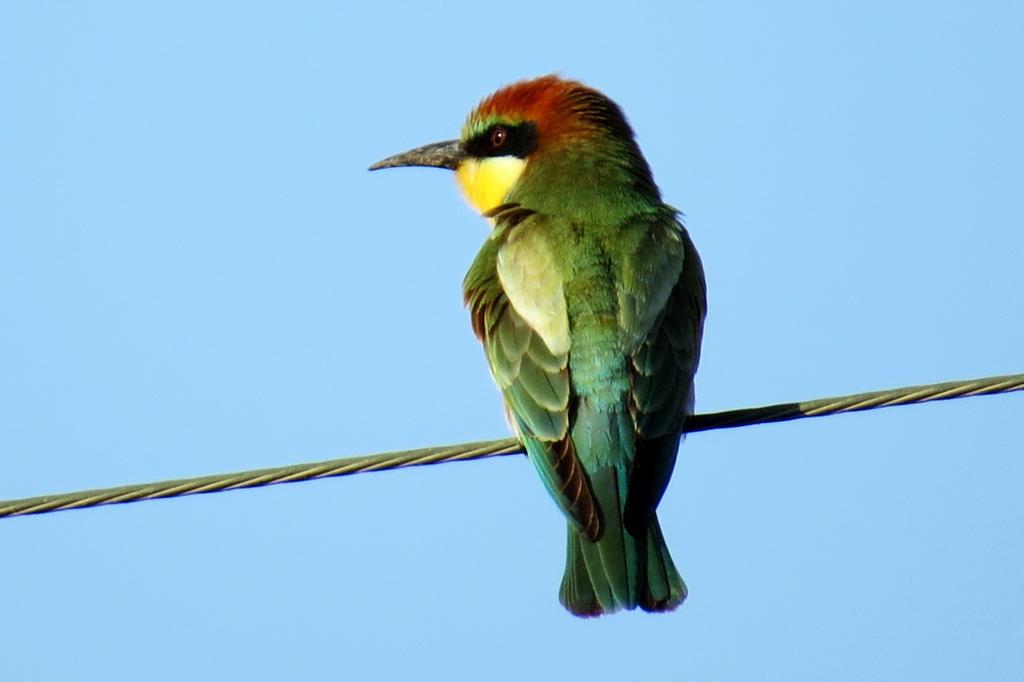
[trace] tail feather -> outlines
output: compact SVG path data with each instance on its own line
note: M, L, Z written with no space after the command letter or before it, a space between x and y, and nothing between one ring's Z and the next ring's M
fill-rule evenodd
M632 583L626 583L626 574L615 566L625 564L625 556L617 562L605 562L612 556L610 551L601 552L600 545L605 541L603 537L596 542L589 541L572 527L568 527L567 560L559 596L564 607L575 615L585 617L599 616L638 607L649 612L671 612L684 601L687 595L687 588L675 566L661 532L658 522L655 517L646 529L642 552L637 551L636 555L639 571ZM637 539L631 537L631 543L639 550Z
M573 526L568 527L567 561L559 596L562 604L575 615L589 617L640 607L646 611L671 611L685 599L686 587L673 562L656 517L652 515L649 522L639 536L630 533L623 524L616 469L608 466L590 477L602 512L602 533L596 541L587 540Z
M622 515L625 499L627 476L617 467L610 466L601 468L592 474L591 479L603 517L602 532L597 541L581 543L589 573L595 583L607 585L611 592L611 599L602 602L606 607L632 609L637 605L637 580L639 565L639 548L635 538L625 531Z
M573 527L569 525L568 532L566 567L560 590L559 598L564 607L575 615L583 617L591 617L600 615L605 612L596 593L594 583L589 574L581 545L585 540ZM606 590L605 598L607 602L610 593Z
M652 517L646 532L645 552L643 556L643 563L646 567L644 583L642 587L639 606L645 611L652 612L671 611L681 604L687 596L687 588L673 562L656 516Z
M640 607L648 611L669 611L679 605L686 596L686 588L673 563L653 509L663 488L661 479L641 475L641 492L632 496L632 505L627 502L633 492L635 434L632 419L624 404L616 407L581 398L578 404L571 436L578 457L586 474L600 518L599 531L595 539L590 539L569 525L566 568L560 591L560 600L569 611L580 616L595 616Z

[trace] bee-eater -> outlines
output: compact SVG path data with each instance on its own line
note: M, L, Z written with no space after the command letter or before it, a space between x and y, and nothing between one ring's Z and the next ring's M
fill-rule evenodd
M546 487L569 522L567 560L560 591L561 604L578 616L595 616L638 606L647 611L672 611L688 594L665 543L655 511L671 477L686 417L694 410L693 378L698 362L707 299L701 261L675 209L664 203L621 109L602 93L576 82L548 76L503 87L472 110L457 140L428 145L379 161L370 170L403 166L426 166L452 169L469 203L490 220L491 232L464 279L464 298L495 380L503 394L509 420Z

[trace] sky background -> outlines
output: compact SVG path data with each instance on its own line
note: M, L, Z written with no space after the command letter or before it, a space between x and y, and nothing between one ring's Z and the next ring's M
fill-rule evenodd
M451 175L429 169L366 173L368 163L418 144L454 137L471 106L502 83L555 71L601 88L625 108L667 200L684 211L707 272L710 308L698 381L698 411L712 411L891 387L1024 371L1024 201L1024 12L1018 3L557 3L206 3L5 2L0 16L0 499L507 436L500 402L460 301L461 278L486 235L486 224L461 201ZM0 679L605 680L1019 680L1024 678L1024 397L1009 395L692 435L686 443L659 517L691 596L673 615L622 614L592 622L571 618L556 601L564 558L564 524L526 460L516 457L0 521Z

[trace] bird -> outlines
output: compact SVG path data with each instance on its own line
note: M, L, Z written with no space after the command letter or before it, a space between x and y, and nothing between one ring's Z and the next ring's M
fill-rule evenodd
M380 160L370 170L410 166L436 167L453 171L466 200L490 223L489 233L463 281L464 302L503 400L509 422L568 525L566 565L559 592L560 603L572 614L587 618L639 607L648 612L670 612L685 600L688 590L670 554L655 512L672 474L688 415L694 410L694 385L707 305L703 267L678 210L665 203L622 109L606 95L577 81L549 75L508 84L483 99L469 114L457 139L427 145Z

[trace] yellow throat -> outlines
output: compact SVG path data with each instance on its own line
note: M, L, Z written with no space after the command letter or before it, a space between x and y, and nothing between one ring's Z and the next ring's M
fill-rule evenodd
M513 156L495 156L483 158L467 158L459 165L456 174L459 185L467 201L479 212L484 213L504 202L505 198L526 167L526 160Z

